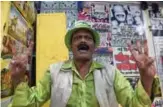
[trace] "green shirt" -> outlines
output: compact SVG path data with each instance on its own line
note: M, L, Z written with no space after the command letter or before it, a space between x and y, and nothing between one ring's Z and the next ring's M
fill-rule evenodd
M69 61L63 65L61 69L64 69L71 68L73 72L73 79L72 92L67 104L67 107L99 107L99 105L97 99L95 95L95 90L93 72L95 69L99 69L103 67L101 64L94 62L92 64L89 72L86 76L85 79L81 79L81 78L72 61ZM51 93L51 78L50 73L51 72L47 71L44 76L42 80L40 80L36 87L29 88L28 84L24 82L20 83L17 87L15 91L15 93L13 97L13 100L10 106L15 107L34 107L43 105L50 97ZM134 92L133 90L129 83L120 72L116 69L115 73L114 88L116 96L118 103L122 105L124 107L147 107L151 105L151 101L149 97L145 91L140 81L139 82ZM154 85L155 87L159 87L159 83L155 83ZM154 95L155 92L152 92L152 95ZM157 89L152 89L155 90L159 90Z

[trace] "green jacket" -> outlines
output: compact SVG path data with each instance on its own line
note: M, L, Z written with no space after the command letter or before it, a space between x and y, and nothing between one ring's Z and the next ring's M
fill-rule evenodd
M27 84L28 83L23 82L18 85L15 91L15 92L12 103L10 106L15 107L38 107L44 104L51 96L51 107L104 107L108 106L109 107L113 107L118 106L118 103L122 105L124 107L150 107L151 105L151 101L149 97L145 91L140 81L139 81L135 90L135 92L132 88L129 83L123 75L117 69L110 65L102 65L96 62L93 62L91 66L90 70L85 79L81 79L81 78L74 65L72 61L68 61L63 63L52 64L49 69L45 74L42 80L38 83L36 87L29 88ZM160 90L158 90L159 86L159 82L155 82L153 89L152 95L154 96L154 93L160 94Z

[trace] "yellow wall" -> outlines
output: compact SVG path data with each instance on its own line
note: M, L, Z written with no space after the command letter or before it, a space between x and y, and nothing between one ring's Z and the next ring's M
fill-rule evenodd
M1 9L0 14L1 17L0 17L1 19L0 19L0 29L1 29L1 32L0 32L0 45L2 43L3 34L5 34L5 33L7 29L5 29L5 31L3 31L3 27L5 23L7 24L7 21L9 16L9 11L10 11L10 2L9 1L6 1L4 2L4 1L2 1L0 2L0 9ZM2 47L0 46L0 51ZM7 28L7 27L6 28Z
M44 73L48 67L49 65L49 64L68 59L68 51L65 45L64 44L64 37L66 33L66 17L64 13L54 13L52 14L39 14L37 17L37 41L36 48L37 46L36 55L36 77L37 81L41 79L43 77ZM49 107L49 103L47 103L43 106L45 107Z

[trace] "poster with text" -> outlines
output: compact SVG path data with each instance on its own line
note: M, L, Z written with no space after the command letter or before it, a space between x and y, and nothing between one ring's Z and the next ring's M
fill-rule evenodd
M118 4L114 4L112 5L111 6L111 27L112 41L112 45L113 47L117 47L121 46L124 47L128 46L126 44L127 40L132 40L134 41L139 40L143 40L145 39L144 22L143 24L142 12L139 5L126 5Z
M114 47L113 49L114 65L120 70L123 75L124 73L124 76L131 77L135 77L139 76L139 72L136 64L133 57L128 49L129 48L121 47Z

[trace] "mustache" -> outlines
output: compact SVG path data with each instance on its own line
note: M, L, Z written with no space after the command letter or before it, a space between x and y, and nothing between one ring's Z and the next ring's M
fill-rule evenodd
M89 46L87 44L83 43L82 43L78 45L78 50L89 50Z

